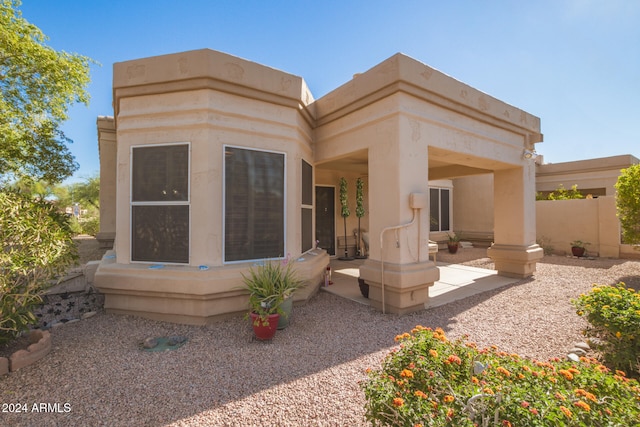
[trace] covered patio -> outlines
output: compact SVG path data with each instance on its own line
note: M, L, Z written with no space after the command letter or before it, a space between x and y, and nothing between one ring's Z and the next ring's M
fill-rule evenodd
M507 286L518 281L520 279L498 275L496 270L460 264L447 260L436 263L440 273L440 277L429 289L429 298L423 307L427 309L441 306L467 297ZM321 287L321 290L369 306L371 301L363 296L358 283L359 269L365 260L357 259L345 261L334 258L331 262L331 285ZM474 252L479 253L484 250L474 247Z

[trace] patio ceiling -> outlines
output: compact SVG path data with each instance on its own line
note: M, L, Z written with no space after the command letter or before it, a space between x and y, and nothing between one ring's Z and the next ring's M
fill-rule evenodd
M444 179L451 179L465 176L492 173L495 170L513 167L501 161L491 159L478 157L463 153L458 153L435 147L429 147L429 180ZM361 150L352 153L348 156L343 157L317 164L317 168L344 171L352 171L364 175L368 174L368 155L367 150Z

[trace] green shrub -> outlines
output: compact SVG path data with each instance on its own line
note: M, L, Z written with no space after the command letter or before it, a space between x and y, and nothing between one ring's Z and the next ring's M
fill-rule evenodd
M621 282L615 286L594 286L589 293L580 295L574 302L580 316L585 316L591 326L584 331L588 337L597 338L594 342L598 343L597 348L600 352L605 365L612 369L622 370L628 372L633 376L640 378L640 295L630 288L626 288L625 284Z
M83 234L90 235L95 237L99 230L99 217L87 217L80 219L81 230Z
M640 386L637 381L626 378L622 372L612 373L595 359L582 357L579 362L557 359L547 362L536 361L499 351L496 347L480 349L475 344L461 339L449 341L441 329L434 330L418 326L410 332L395 337L400 346L387 356L381 369L368 370L368 379L360 384L367 399L365 418L375 426L545 426L640 426Z
M12 192L0 192L0 344L9 341L25 330L36 321L33 311L34 307L42 302L41 293L52 285L52 280L64 273L67 266L77 259L77 249L71 238L72 234L66 217L58 212L53 205L45 201L34 200L27 196Z

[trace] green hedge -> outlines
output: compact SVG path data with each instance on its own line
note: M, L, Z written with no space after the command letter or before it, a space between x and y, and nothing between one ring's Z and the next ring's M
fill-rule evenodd
M65 273L66 268L77 259L77 250L72 238L72 234L67 218L58 212L53 205L45 201L34 200L27 196L9 191L1 191L0 196L0 344L12 340L36 321L33 311L33 307L41 303L41 293L53 284L52 280Z
M634 289L628 288L621 282L614 286L608 286L594 285L589 293L580 295L580 297L573 301L579 315L584 316L591 325L585 332L588 337L597 339L591 341L602 356L604 364L610 368L629 372L631 376L640 378L640 295Z

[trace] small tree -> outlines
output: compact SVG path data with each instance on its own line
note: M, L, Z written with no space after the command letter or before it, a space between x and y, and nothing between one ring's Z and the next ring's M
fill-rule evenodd
M569 191L561 183L558 188L549 194L547 197L548 200L563 200L576 199L580 199L585 198L578 189L576 184L573 185Z
M349 215L350 217L350 211L348 205L348 188L346 179L342 176L340 179L340 193L341 213L344 223L344 256L338 259L345 260L353 260L348 254L347 241L347 233L346 220Z
M78 102L88 104L89 96L85 88L89 81L89 65L92 61L87 57L55 50L45 44L47 38L36 26L23 19L18 8L21 2L17 0L0 0L0 175L27 176L52 183L60 182L71 175L78 167L67 146L70 141L59 128L68 117L67 111L70 106Z
M42 302L41 293L53 284L53 280L63 274L68 266L77 259L77 249L71 237L71 231L66 217L57 210L51 203L12 191L2 191L0 196L0 344L9 341L37 321L32 311L34 307Z
M617 213L622 229L623 242L630 244L640 244L640 164L637 164L622 170L615 185L617 192L616 197Z
M358 236L356 244L357 257L361 257L364 258L362 249L360 245L361 237L361 218L365 215L365 211L363 201L363 189L364 183L362 179L358 178L356 182L356 215L358 219Z

